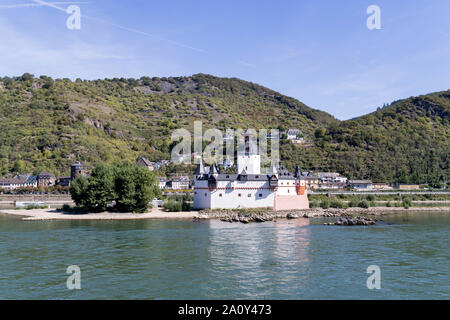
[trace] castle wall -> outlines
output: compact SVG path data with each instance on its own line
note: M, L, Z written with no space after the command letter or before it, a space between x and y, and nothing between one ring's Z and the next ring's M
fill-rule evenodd
M307 192L306 192L302 195L288 195L290 196L284 195L276 195L274 201L274 209L277 210L287 210L304 209L308 209L309 207L309 201L307 196Z
M247 208L270 207L272 208L274 203L274 192L269 189L268 181L248 181L244 182L238 181L219 181L216 190L209 190L207 187L207 181L196 181L196 186L194 189L194 202L197 209L202 208L220 209L221 208L226 209Z

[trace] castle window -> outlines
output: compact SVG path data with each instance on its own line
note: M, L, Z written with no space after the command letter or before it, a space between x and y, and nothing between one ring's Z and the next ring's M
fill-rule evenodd
M257 175L256 178L257 179L260 177Z
M207 193L203 194L206 196L207 196Z
M288 193L290 193L290 190L288 188Z
M248 194L248 197L251 197L251 194Z
M238 197L241 197L241 194L239 192Z
M259 197L262 197L262 194L260 192Z
M194 192L194 194L197 194L197 192Z
M222 193L221 194L220 192L219 197L222 197Z

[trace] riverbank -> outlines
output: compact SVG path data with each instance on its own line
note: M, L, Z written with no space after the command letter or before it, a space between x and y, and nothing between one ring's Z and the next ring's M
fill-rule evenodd
M10 209L6 210L1 208L0 213L22 217L21 218L26 221L53 220L127 220L150 219L193 219L199 215L197 211L185 212L167 212L160 208L152 208L151 211L144 213L120 213L104 212L100 213L78 214L68 213L52 209L35 209L27 210L23 209L19 210Z
M241 223L273 221L277 219L313 218L318 217L346 217L356 215L368 215L377 216L400 213L411 212L446 212L450 213L450 207L422 207L408 209L397 207L371 207L366 209L360 208L334 209L336 208L325 209L319 208L310 209L281 211L250 209L236 210L211 210L176 212L168 212L161 208L152 208L151 211L144 213L115 213L109 212L82 214L67 213L54 209L33 209L29 210L1 209L0 213L9 215L18 216L27 221L52 220L122 220L155 219L191 219L195 220L210 219L216 219L229 222L243 222Z

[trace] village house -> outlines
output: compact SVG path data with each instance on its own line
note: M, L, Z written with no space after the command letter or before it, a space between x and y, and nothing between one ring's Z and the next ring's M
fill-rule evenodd
M8 191L17 189L22 188L36 188L37 186L37 177L32 175L28 175L20 174L12 178L4 178L0 179L0 188L6 191L7 190Z
M301 134L301 130L297 129L288 129L285 133L287 137L287 140L297 140L298 134L299 136Z
M183 190L190 189L190 180L188 176L176 176L178 177L173 177L169 182L170 189L175 190Z
M154 171L155 169L155 163L148 160L147 158L143 157L139 157L137 161L136 162L137 165L147 167L150 171Z
M269 132L266 137L267 137L267 139L271 140L276 139L276 140L280 139L281 134L280 133L279 131L278 134L277 134L270 132Z
M57 178L55 184L56 186L67 187L71 185L71 177L63 176Z
M50 186L54 186L56 181L56 177L52 174L48 172L42 172L38 175L37 180L37 187L40 188L46 188Z
M311 174L304 177L307 189L313 189L311 190L318 189L320 188L319 180L319 177Z
M158 177L159 185L158 184L160 190L161 189L165 189L167 185L168 180L167 179L166 177Z
M372 186L373 189L376 190L388 190L393 188L387 183L373 183Z
M353 189L357 191L369 191L373 189L372 182L373 181L367 180L349 180L348 183L349 186Z
M399 184L398 187L398 189L403 190L419 190L420 188L420 186L416 184Z
M323 182L325 183L320 183L319 188L322 189L346 189L344 188L348 185L347 184L346 182Z
M344 185L347 181L347 178L342 176L338 173L334 172L319 172L317 175L319 176L321 183L344 183Z

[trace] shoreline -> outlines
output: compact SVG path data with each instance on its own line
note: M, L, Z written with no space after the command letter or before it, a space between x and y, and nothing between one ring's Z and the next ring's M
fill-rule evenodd
M17 210L13 209L0 209L0 213L13 216L21 217L21 220L26 221L60 220L130 220L153 219L192 219L198 216L198 212L193 211L189 212L167 212L159 208L152 208L151 211L144 213L120 213L104 212L98 213L76 214L66 213L53 209L30 209L32 210L21 209Z
M414 212L446 212L450 213L450 207L412 207L408 209L400 207L371 207L366 209L356 208L336 209L332 208L328 209L315 208L311 209L279 211L265 210L209 210L177 212L168 212L161 208L152 208L151 211L144 213L117 213L105 212L99 213L77 214L66 213L53 209L33 209L29 210L23 209L18 210L12 209L0 209L0 213L18 217L25 221L62 220L130 220L153 219L189 219L194 220L215 219L232 222L257 222L272 221L276 219L289 219L304 218L327 217L342 217L358 214L356 215L378 216L401 213Z

